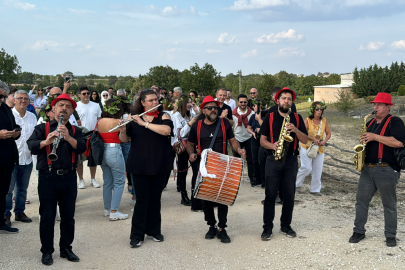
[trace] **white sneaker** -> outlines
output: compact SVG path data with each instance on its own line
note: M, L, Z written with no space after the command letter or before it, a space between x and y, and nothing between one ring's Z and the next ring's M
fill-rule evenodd
M95 179L91 179L91 185L96 188L100 188L100 183L99 185Z
M131 212L134 212L134 209L132 207Z
M130 204L131 206L135 206L136 202L136 200L132 200L132 197L130 200Z
M79 180L78 188L81 189L85 189L85 184L84 179L80 179L82 180Z
M123 220L128 218L128 214L124 214L118 211L114 213L110 212L112 213L110 213L109 218L110 221Z
M106 217L110 215L110 210L108 210L104 209L104 213L103 216Z

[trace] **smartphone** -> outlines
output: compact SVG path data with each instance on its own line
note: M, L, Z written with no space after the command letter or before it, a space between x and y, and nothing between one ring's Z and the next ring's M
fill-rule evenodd
M19 128L15 128L14 131L17 132L21 131L23 129Z
M66 82L70 80L70 77L65 77L65 80Z

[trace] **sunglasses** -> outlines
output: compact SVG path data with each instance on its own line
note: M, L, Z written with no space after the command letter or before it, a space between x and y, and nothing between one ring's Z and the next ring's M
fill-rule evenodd
M103 97L108 97L108 95L103 95Z
M50 97L55 98L56 98L60 95L62 94L57 93L59 94L54 94Z
M8 96L4 95L0 95L0 99L6 98Z
M246 101L241 101L238 103L243 104L249 103Z
M88 92L84 92L86 93L81 93L81 95L90 95L90 93Z
M206 109L210 111L214 109L217 110L218 108L218 106L208 106L203 109Z
M42 88L41 90L38 90L38 92L43 92Z
M324 111L324 108L318 108L314 109L317 111L322 110L320 111Z
M256 92L250 92L250 94L256 94Z

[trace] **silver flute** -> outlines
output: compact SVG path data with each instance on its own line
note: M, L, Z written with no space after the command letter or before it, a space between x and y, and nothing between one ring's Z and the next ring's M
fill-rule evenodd
M109 132L112 132L125 125L126 125L131 122L135 120L132 117L128 120L127 120L120 124L116 126L109 130ZM139 113L139 117L140 117L149 112L152 111L157 108L161 106L163 104L160 104L156 106L140 114Z

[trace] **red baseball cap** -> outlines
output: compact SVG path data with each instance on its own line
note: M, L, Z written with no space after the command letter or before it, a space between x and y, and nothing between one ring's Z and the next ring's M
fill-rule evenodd
M215 100L214 99L212 96L207 96L203 99L203 103L200 106L201 111L207 103L216 102L217 105L220 106L220 102Z
M58 101L63 100L67 100L71 102L74 110L77 106L76 102L70 98L71 97L67 94L62 94L60 95L51 102L51 106L53 107Z
M390 105L393 105L392 100L392 98L390 94L388 93L379 92L373 101L370 102L373 103L382 103Z
M296 96L295 92L287 87L286 87L282 89L277 92L275 96L275 100L277 101L281 92L285 91L289 91L292 95L292 101L295 101L296 97Z

